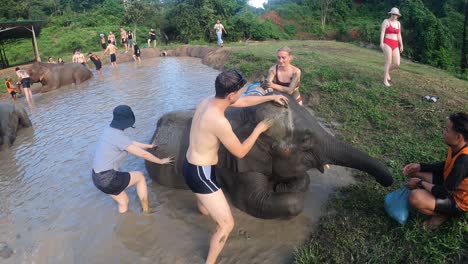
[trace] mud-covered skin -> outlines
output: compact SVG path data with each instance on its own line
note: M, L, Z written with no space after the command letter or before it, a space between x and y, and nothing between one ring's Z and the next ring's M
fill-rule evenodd
M32 126L31 122L24 108L16 104L10 103L0 103L0 144L4 147L10 147L14 142L16 138L17 132L21 127L28 127Z
M343 143L326 132L309 112L289 97L289 107L285 108L269 103L247 108L230 108L226 111L226 115L235 133L241 141L245 140L255 127L258 122L266 118L274 118L274 124L267 132L261 135L250 152L243 159L239 159L232 155L222 146L219 151L219 159L216 169L217 180L234 205L240 209L255 217L268 219L275 218L284 218L296 216L303 210L305 193L308 189L309 181L307 170L315 168L323 173L325 164L333 164L357 169L369 173L383 186L390 186L393 182L392 176L388 170L382 163L350 145ZM157 127L151 142L159 146L151 151L158 156L175 156L174 166L161 165L146 162L146 167L151 177L157 182L166 186L178 188L187 188L182 173L182 165L188 148L190 127L193 111L165 113L157 123Z
M65 85L74 84L79 84L89 79L93 76L92 72L84 66L78 63L53 64L49 63L41 63L37 62L32 64L28 71L32 83L40 82L42 83L41 92L45 92L60 88Z

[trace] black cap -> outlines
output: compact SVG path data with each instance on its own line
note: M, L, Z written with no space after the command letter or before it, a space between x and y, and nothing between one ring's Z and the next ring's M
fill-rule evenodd
M135 122L135 117L133 112L131 108L127 105L120 105L116 107L115 107L113 111L113 119L111 123L110 122L110 127L112 127L118 129L123 130L130 127L134 128L133 126Z

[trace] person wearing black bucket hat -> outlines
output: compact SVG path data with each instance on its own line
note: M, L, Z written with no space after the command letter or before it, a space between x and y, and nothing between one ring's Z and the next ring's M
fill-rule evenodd
M120 166L128 152L152 162L160 164L172 164L173 158L171 157L160 159L145 150L146 149L155 147L154 145L146 144L132 140L124 134L124 130L131 127L135 124L135 116L131 108L127 105L119 105L113 109L113 118L109 126L104 131L98 141L96 150L93 162L92 175L93 182L96 187L103 192L110 195L117 203L119 212L124 214L128 209L128 198L125 189L136 184L137 194L140 200L143 212L149 212L148 195L146 181L143 172L137 171L124 172L120 171Z
M274 101L283 106L287 105L288 99L282 95L252 96L240 97L247 82L241 73L233 69L219 74L215 82L215 96L204 99L197 107L191 125L189 145L183 167L183 175L188 186L196 195L198 207L202 214L209 215L217 224L216 230L212 237L206 263L215 263L217 257L221 251L233 227L234 223L231 211L222 190L216 182L215 169L218 159L218 150L221 143L232 153L237 157L242 158L250 151L258 137L272 125L272 120L265 120L259 123L248 138L242 144L233 131L231 126L224 113L228 107L247 107L270 101Z

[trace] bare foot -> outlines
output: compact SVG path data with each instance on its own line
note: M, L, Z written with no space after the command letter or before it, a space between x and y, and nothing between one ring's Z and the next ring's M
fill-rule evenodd
M435 215L423 222L423 227L431 231L436 229L443 223L447 220L447 216L441 215Z
M386 87L391 87L391 85L392 84L388 83L388 81L385 81L383 82Z
M141 204L143 213L148 213L150 212L150 208L148 202L148 200L144 199L146 200L141 200Z

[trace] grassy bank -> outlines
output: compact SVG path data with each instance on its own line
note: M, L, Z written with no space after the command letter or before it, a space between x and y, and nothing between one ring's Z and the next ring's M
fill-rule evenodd
M400 70L392 74L394 85L388 89L382 85L383 55L379 52L344 43L321 41L289 41L247 45L235 49L226 67L240 69L249 77L254 79L266 74L268 68L275 63L275 50L286 44L293 49L295 56L293 63L303 70L301 90L306 96L309 105L320 117L343 124L335 128L339 138L360 148L385 162L397 180L390 189L383 188L367 175L357 174L358 183L338 191L328 204L329 213L320 220L308 243L296 251L295 263L438 263L447 262L462 263L468 261L468 215L460 220L450 220L435 232L424 231L421 227L424 216L413 213L405 226L401 226L387 217L383 208L383 201L385 194L399 187L404 179L400 169L408 162L423 162L443 160L447 149L442 140L442 130L449 114L458 111L468 112L468 82L457 79L438 69L404 60ZM441 99L431 104L420 99L425 95L437 95Z

